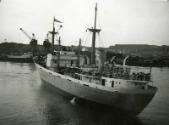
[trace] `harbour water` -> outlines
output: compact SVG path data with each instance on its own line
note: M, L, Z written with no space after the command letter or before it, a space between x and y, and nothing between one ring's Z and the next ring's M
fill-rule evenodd
M0 125L106 125L110 124L117 125L168 125L169 121L168 116L169 118L169 68L153 68L152 71L154 85L158 87L158 90L155 96L149 105L145 109L143 112L136 117L132 117L123 115L117 112L111 112L107 110L98 109L90 108L90 107L78 104L74 105L70 103L70 101L55 92L53 88L44 87L40 79L37 71L34 64L24 63L20 63L0 62Z

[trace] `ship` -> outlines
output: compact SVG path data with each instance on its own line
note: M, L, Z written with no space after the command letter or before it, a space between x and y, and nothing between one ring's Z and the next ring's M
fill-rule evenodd
M40 77L43 82L48 84L55 88L56 92L60 93L68 98L72 101L78 100L78 99L105 106L112 108L121 110L130 114L137 115L150 103L156 93L157 89L153 84L151 77L151 68L137 67L127 66L126 63L128 56L123 60L123 64L119 65L114 62L115 56L109 61L104 60L104 51L98 51L95 46L96 37L96 33L100 32L101 30L97 28L96 24L97 22L97 3L95 9L94 23L94 27L87 29L92 33L92 37L91 58L87 58L87 55L82 55L73 51L62 51L60 47L60 36L58 42L59 40L58 50L54 50L54 36L58 34L55 30L55 17L53 23L53 31L51 31L52 37L52 45L53 51L45 56L34 57L34 61L37 69L40 75ZM79 40L79 53L81 50L81 40Z
M33 62L32 56L33 58L33 56L31 52L26 53L22 54L18 55L20 54L17 54L13 55L15 54L7 55L7 60L6 58L7 61L18 62L29 63Z

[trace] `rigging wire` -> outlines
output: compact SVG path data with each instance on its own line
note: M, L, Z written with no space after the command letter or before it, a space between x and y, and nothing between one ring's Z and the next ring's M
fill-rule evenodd
M88 33L86 28L86 32L85 31L83 38L82 36L82 41L83 45L85 45L86 47L88 39L91 33L89 31Z
M104 43L100 33L98 35L98 43L100 46L98 47L102 47L105 48L106 46L105 45L105 41Z
M105 43L104 43L102 38L101 37L100 31L98 34L98 47L102 47L105 48ZM100 23L98 27L100 28L98 29L101 29ZM103 31L102 30L102 32L103 32Z

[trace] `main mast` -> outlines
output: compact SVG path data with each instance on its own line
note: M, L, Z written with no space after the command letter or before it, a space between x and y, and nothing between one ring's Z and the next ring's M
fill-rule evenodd
M95 10L94 23L94 27L93 28L89 28L89 31L92 32L92 47L91 60L91 64L95 65L95 47L96 37L96 33L98 33L102 30L98 29L97 28L97 4L96 2Z
M79 39L79 45L78 52L78 56L77 67L80 67L80 58L81 46L81 39Z

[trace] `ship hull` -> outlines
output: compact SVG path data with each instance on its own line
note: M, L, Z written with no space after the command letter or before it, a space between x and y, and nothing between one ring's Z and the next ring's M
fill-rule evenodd
M18 55L20 56L14 55L8 55L6 59L8 61L15 62L28 63L32 63L33 61L32 56L30 54L26 54L24 55Z
M0 57L0 61L7 61L21 63L33 63L33 61L32 57L28 58L24 58L12 57L14 58L8 57Z
M40 66L41 65L36 64L36 66L40 75L41 80L57 89L55 90L61 94L71 99L74 97L84 100L92 102L99 104L105 105L114 108L119 109L130 114L131 114L135 115L140 113L147 105L151 100L155 94L157 89L155 87L150 90L151 91L145 92L137 92L124 90L114 91L114 92L103 90L97 88L93 88L82 84L80 84L69 79L63 75L58 74Z
M7 61L15 62L26 63L33 63L33 62L32 58L9 58L8 56Z

